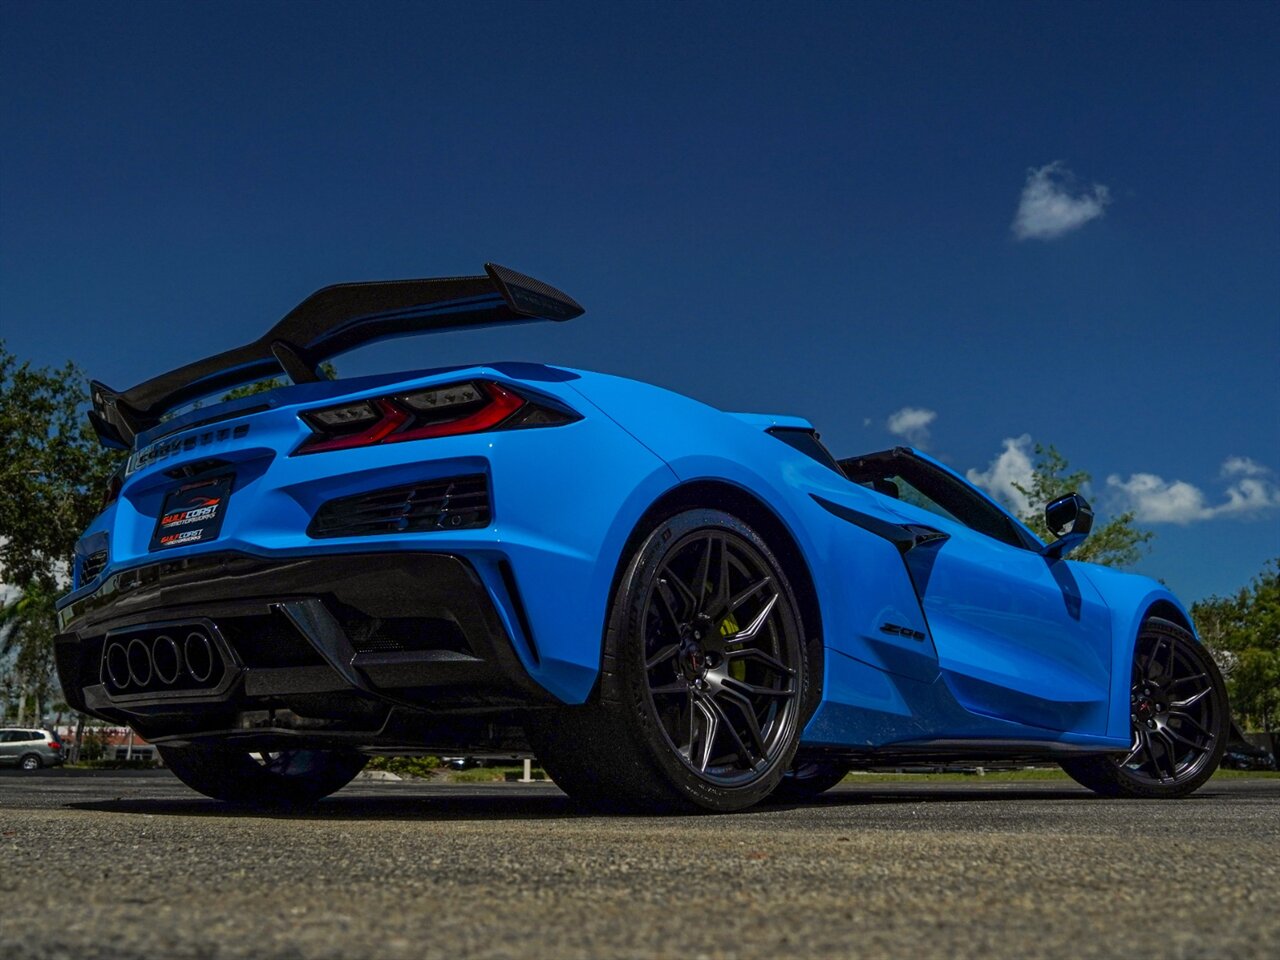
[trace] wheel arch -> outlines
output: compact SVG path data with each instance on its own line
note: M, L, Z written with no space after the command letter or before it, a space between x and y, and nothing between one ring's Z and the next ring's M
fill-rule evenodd
M739 485L724 480L702 479L681 483L664 492L643 512L626 539L618 558L610 587L610 599L615 595L630 558L641 541L656 524L687 509L702 508L720 509L737 517L758 531L782 563L796 597L806 636L821 638L823 621L817 588L807 560L795 536L777 514L757 496ZM607 615L603 629L607 631Z
M1100 577L1096 579L1112 589L1103 591L1104 597L1113 608L1114 627L1113 671L1111 689L1111 706L1107 732L1109 736L1123 737L1129 734L1128 693L1132 664L1138 638L1144 623L1151 617L1165 619L1187 630L1197 642L1201 642L1190 615L1182 604L1163 586L1140 578L1113 572L1114 576L1109 581Z
M1172 622L1184 628L1199 640L1197 632L1189 614L1178 605L1167 599L1158 599L1148 606L1139 621L1139 630L1141 623L1152 617L1161 618ZM1132 643L1136 643L1137 633L1130 639Z

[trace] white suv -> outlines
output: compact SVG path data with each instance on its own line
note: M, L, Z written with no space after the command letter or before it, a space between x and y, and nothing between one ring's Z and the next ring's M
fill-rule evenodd
M27 728L0 728L0 765L13 765L25 771L33 771L45 766L55 766L63 763L62 746L54 734L46 730Z

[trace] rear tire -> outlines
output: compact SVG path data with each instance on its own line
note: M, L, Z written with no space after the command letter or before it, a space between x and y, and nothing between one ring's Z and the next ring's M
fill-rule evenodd
M22 757L19 762L19 766L23 771L32 772L42 768L43 762L40 756L36 754L27 754Z
M364 768L368 757L348 751L298 749L258 755L228 747L194 744L185 747L159 746L159 751L167 767L189 787L211 798L238 805L265 807L297 807L312 804L344 787Z
M1127 798L1170 799L1188 796L1212 776L1221 762L1229 734L1230 720L1227 695L1223 679L1211 656L1186 629L1172 622L1152 616L1144 622L1136 642L1131 681L1131 751L1123 757L1097 756L1061 761L1062 768L1076 781L1101 795Z
M634 551L619 581L609 613L598 695L588 705L529 713L525 727L537 757L554 781L574 799L593 808L610 810L727 812L747 808L771 794L793 760L801 730L817 704L822 652L820 641L805 634L797 602L781 565L759 534L739 519L717 510L693 509L657 524Z

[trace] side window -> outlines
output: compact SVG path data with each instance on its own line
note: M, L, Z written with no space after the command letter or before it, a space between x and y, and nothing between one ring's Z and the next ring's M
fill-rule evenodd
M16 733L12 731L0 731L0 743L11 742L15 739Z
M1024 549L1032 546L1006 514L950 474L908 452L895 451L842 460L839 464L851 481L867 486L880 493L909 503L952 520L1008 545Z

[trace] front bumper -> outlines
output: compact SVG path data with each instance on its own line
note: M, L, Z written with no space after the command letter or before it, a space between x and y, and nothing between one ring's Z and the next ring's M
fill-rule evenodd
M275 561L228 551L161 562L112 574L92 593L75 598L60 610L54 655L67 702L74 707L162 739L241 729L265 713L271 730L281 727L285 715L293 728L332 733L385 730L391 714L476 714L553 703L555 698L529 677L483 583L467 559L452 554L407 552L324 555Z

